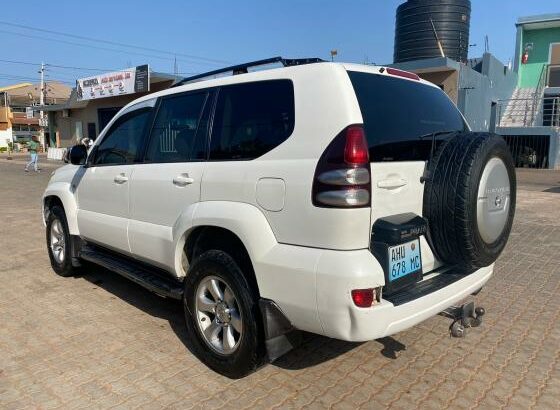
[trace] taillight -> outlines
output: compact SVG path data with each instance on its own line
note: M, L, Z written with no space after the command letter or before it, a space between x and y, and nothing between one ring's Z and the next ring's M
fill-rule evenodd
M376 290L372 288L368 289L355 289L351 291L352 298L354 303L357 307L366 308L371 307L376 299Z
M325 151L319 161L315 173L312 195L313 205L320 207L347 208L369 207L371 200L370 168L368 146L363 127L359 125L351 125L338 134Z

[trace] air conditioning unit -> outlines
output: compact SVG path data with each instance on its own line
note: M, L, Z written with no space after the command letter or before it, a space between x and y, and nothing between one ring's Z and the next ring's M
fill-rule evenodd
M70 116L70 110L66 109L62 110L62 117L65 118L69 118Z

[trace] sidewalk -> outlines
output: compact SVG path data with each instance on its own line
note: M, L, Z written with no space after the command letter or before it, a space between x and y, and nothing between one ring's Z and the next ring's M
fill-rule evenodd
M12 153L11 156L12 159L8 159L8 153L0 153L0 163L13 163L11 164L22 166L22 168L29 162L30 158L28 153ZM39 169L52 169L57 168L65 164L63 161L55 160L47 160L47 153L39 153L38 163Z

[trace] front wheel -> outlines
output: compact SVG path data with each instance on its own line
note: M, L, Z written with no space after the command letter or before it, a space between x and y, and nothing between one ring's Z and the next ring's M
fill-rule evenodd
M75 269L72 265L70 245L71 247L71 241L66 218L64 210L58 206L53 206L49 213L46 225L46 239L48 252L51 265L54 271L61 276L66 277L72 276L75 272Z
M192 342L194 352L201 361L220 374L232 378L240 378L252 372L263 362L264 350L262 328L257 296L253 293L245 277L233 258L223 251L213 250L206 252L196 259L187 274L183 299L187 330Z

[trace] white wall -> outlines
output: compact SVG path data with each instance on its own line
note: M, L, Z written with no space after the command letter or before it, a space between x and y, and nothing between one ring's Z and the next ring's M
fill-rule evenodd
M0 147L6 147L8 146L8 142L11 142L12 140L12 128L8 128L8 129L4 131L0 131Z

